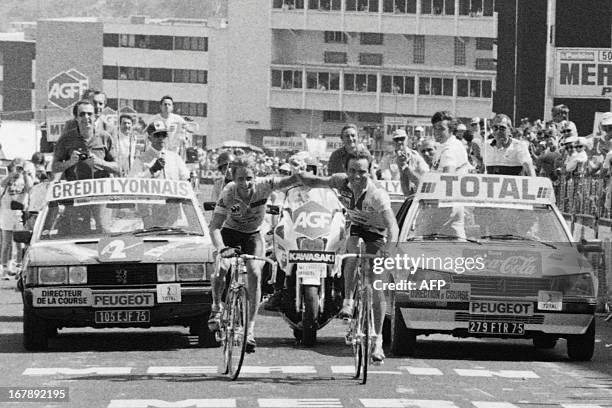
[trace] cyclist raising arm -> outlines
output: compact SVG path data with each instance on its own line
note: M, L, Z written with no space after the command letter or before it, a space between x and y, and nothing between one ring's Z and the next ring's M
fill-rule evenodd
M265 249L263 237L260 230L266 213L266 202L274 190L283 189L299 183L299 179L297 175L281 178L273 177L255 178L256 162L249 158L239 158L231 163L232 181L225 186L218 200L209 228L213 244L221 256L228 257L234 255L234 248L240 247L242 253L263 257ZM261 297L261 274L262 262L250 260L246 262L247 268L247 288L249 300L249 324L246 348L246 352L254 352L256 344L254 337L254 323ZM221 262L219 274L212 279L213 306L208 324L211 331L218 330L222 307L220 303L225 283L225 276L229 265L225 262Z
M359 251L358 246L359 238L363 238L367 253L381 256L385 256L393 244L397 240L399 229L391 206L389 197L385 190L379 189L369 175L372 163L371 155L366 152L358 152L348 155L346 163L346 174L338 173L328 177L319 177L306 173L299 174L304 185L314 188L319 187L328 187L338 189L340 202L347 208L348 216L351 222L350 236L347 242L347 252L354 253ZM382 329L386 308L386 303L383 292L374 290L373 295L374 327L376 338L375 346L372 356L373 361L381 362L385 358L382 346ZM343 272L345 279L345 300L340 314L346 316L352 316L354 303L353 298L356 285L356 259L347 259ZM369 267L368 278L371 283L374 279L373 272Z

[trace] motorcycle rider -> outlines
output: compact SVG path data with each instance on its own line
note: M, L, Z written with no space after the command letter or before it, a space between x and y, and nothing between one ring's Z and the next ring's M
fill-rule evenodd
M209 228L212 241L217 253L223 257L232 257L239 247L242 253L263 257L265 248L263 238L260 231L266 212L266 203L273 191L284 189L299 183L299 179L297 175L280 178L276 177L255 177L257 166L254 160L242 155L231 163L230 168L233 181L228 183L223 189L216 205ZM247 290L250 301L249 306L249 323L247 329L247 338L246 351L250 353L255 351L254 325L261 296L261 261L251 261L246 261L247 273ZM219 274L212 277L212 288L213 304L208 323L210 331L218 330L222 311L221 298L225 284L225 276L228 269L228 262L221 262Z
M338 173L328 177L320 177L306 173L300 173L300 179L304 185L312 188L328 187L338 189L340 202L346 207L348 217L351 222L350 235L347 241L347 253L355 253L359 251L359 238L363 239L366 247L366 253L384 257L397 239L399 230L397 222L392 209L389 196L385 190L378 188L370 176L372 157L366 152L356 152L348 155L345 166L346 174ZM373 361L382 362L385 357L382 346L383 339L382 330L386 306L386 302L382 291L373 290L374 329L376 337L374 350L372 354ZM352 316L354 303L354 293L356 285L356 259L347 259L347 265L343 269L345 280L345 299L340 315ZM373 282L374 278L372 270L368 268L369 281Z

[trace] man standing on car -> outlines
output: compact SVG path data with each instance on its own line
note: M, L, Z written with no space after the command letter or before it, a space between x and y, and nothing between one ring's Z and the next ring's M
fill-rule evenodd
M152 123L146 128L149 135L150 146L135 160L131 171L130 176L134 177L151 178L158 178L178 180L188 180L190 175L185 163L181 157L175 152L167 149L167 143L169 134L168 129L163 122L157 121Z
M78 126L68 131L60 137L54 149L53 164L52 169L53 173L62 173L65 179L70 180L93 178L103 178L112 175L119 175L119 168L114 156L115 149L113 143L113 137L104 130L96 129L94 122L95 113L93 104L88 100L82 100L77 103L76 109L78 121Z
M520 141L511 137L512 131L512 124L510 118L504 114L497 114L494 118L492 124L494 139L491 143L484 142L484 147L485 151L484 158L486 170L490 174L517 175L522 174L526 176L536 176L535 171L530 153L526 145Z
M434 114L431 119L433 126L434 138L439 144L434 156L432 170L436 172L459 174L467 173L472 167L469 163L466 150L463 144L456 138L454 134L459 123L451 113L447 111L439 111Z

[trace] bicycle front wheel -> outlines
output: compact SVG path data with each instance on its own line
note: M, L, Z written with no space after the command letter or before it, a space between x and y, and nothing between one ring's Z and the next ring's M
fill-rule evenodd
M357 290L354 301L354 308L353 317L350 322L348 337L351 343L353 353L355 373L354 379L358 379L361 375L362 359L361 361L362 356L361 347L362 319L361 315L363 311L362 306L361 291Z
M238 378L244 358L246 347L248 320L248 298L246 289L243 285L230 290L228 302L228 306L229 310L224 343L224 359L226 368L225 372L233 381Z
M361 321L359 325L361 327L360 344L360 358L362 377L361 384L366 384L367 380L368 367L371 349L370 336L373 322L372 303L370 288L368 287L364 289L362 301L360 317Z

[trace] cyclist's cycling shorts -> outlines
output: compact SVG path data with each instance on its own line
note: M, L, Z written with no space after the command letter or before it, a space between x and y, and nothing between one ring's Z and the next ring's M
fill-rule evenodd
M366 253L371 254L375 254L385 246L385 237L381 234L372 231L367 227L357 224L353 224L350 228L350 236L353 236L362 238L365 244L366 248Z
M260 256L264 256L264 245L263 238L259 232L246 233L228 228L221 228L221 235L225 246L229 247L238 248L242 253L251 255Z

